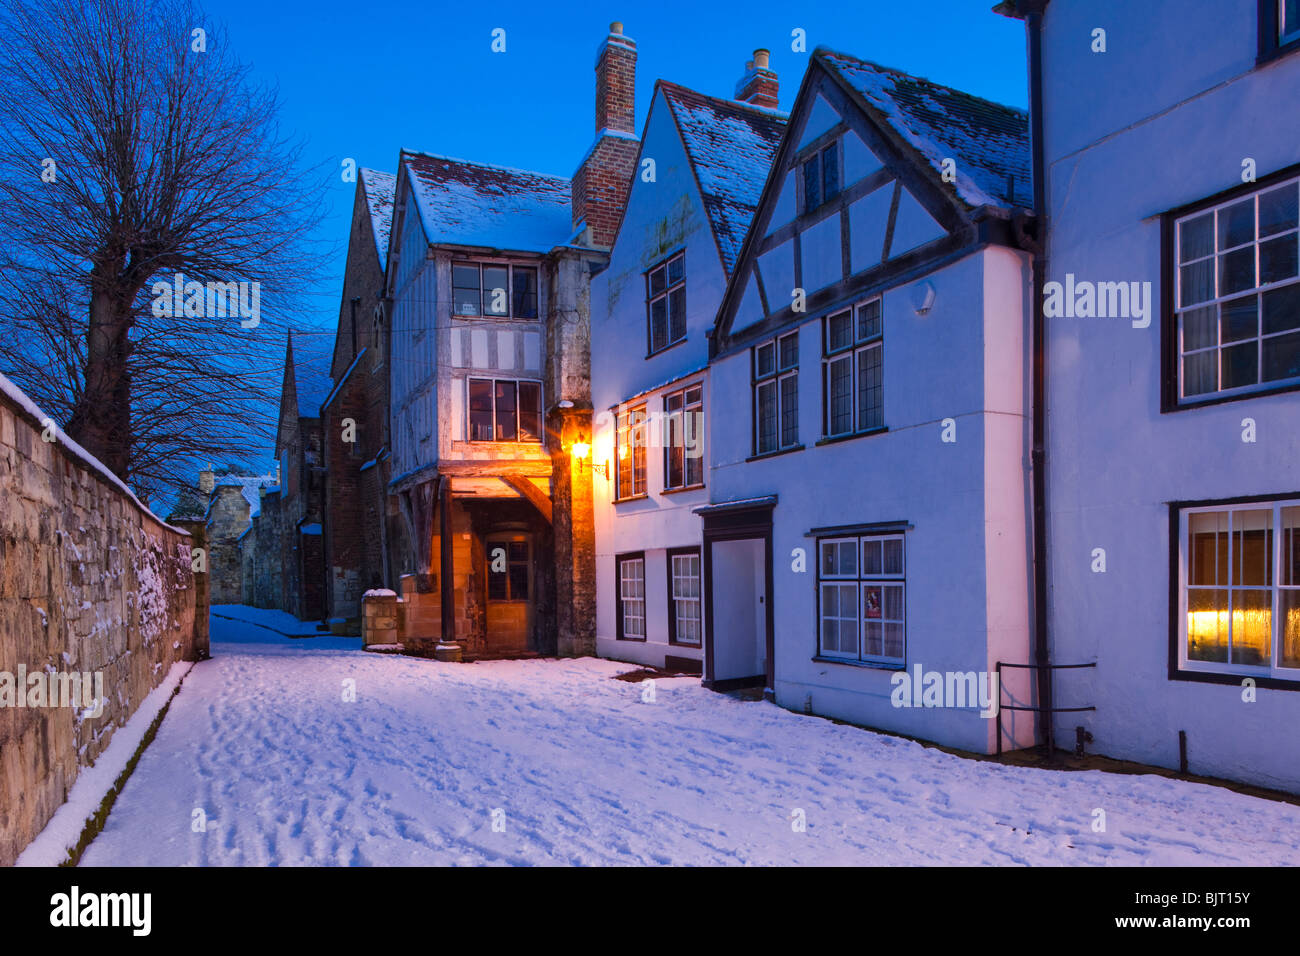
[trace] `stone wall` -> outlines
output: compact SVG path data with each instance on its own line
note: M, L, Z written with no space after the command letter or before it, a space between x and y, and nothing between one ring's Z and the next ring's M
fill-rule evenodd
M0 865L10 865L64 801L81 769L94 763L146 696L165 678L173 662L205 657L206 631L196 636L196 578L191 568L191 536L162 523L86 457L66 445L60 433L54 442L43 441L39 415L15 393L0 388L0 678L9 674L10 697L16 692L20 666L29 674L41 672L103 674L103 714L67 706L0 706Z
M207 514L207 530L209 545L209 566L211 597L213 604L240 604L243 599L243 571L239 539L248 528L250 508L241 487L233 485L220 485L215 488Z

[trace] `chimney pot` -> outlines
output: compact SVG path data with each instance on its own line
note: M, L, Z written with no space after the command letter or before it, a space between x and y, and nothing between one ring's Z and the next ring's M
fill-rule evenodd
M750 67L756 66L760 69L769 69L770 50L761 48L754 51L754 58Z
M620 21L615 21L610 24L609 32L612 34L621 35L623 32L623 25Z

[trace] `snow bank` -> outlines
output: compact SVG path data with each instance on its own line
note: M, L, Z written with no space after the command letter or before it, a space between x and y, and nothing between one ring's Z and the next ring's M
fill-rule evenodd
M136 751L153 721L193 666L192 662L175 662L163 681L148 695L125 725L117 728L108 747L92 767L82 768L65 802L56 812L42 831L18 857L15 866L56 866L67 860L69 851L75 847L88 821L98 810L104 799Z

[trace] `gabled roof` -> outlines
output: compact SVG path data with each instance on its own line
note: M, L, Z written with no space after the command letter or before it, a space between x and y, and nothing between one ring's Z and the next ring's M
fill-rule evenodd
M660 79L656 84L669 106L694 172L725 271L732 273L747 230L757 207L768 172L786 126L786 113L702 94Z
M319 418L322 404L333 387L329 373L331 358L330 352L311 339L323 339L324 336L301 336L292 347L293 366L298 416L306 418Z
M381 270L386 269L388 247L391 230L396 178L395 174L362 168L360 172L360 179L370 214L372 228Z
M570 179L405 150L399 161L409 180L426 236L431 244L459 245L544 253L566 243L572 233Z
M276 485L275 475L264 475L256 476L232 474L216 476L214 486L216 488L227 486L239 487L243 497L250 507L249 518L256 517L260 514L261 495L258 490L264 487L268 489Z
M863 102L873 117L883 122L935 170L940 172L944 158L956 160L955 193L967 206L1032 207L1028 114L1023 110L1000 104L880 65L819 47L813 54Z

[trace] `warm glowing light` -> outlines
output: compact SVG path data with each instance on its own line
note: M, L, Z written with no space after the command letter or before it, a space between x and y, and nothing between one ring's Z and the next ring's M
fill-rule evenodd
M591 451L591 444L584 442L576 442L571 445L571 450L574 457L580 460L585 460L589 455Z

